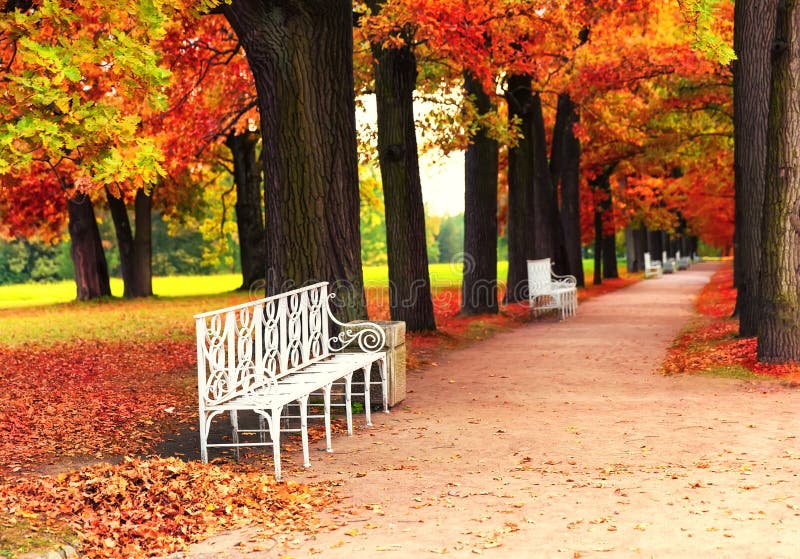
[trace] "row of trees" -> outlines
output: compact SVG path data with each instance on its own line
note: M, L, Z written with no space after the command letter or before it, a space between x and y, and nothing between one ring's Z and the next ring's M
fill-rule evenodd
M0 24L0 65L6 77L0 135L1 215L8 234L56 234L68 220L80 297L102 294L106 276L92 205L104 198L115 220L127 296L149 294L150 216L154 203L166 216L187 216L209 196L234 196L245 285L266 275L268 294L314 279L351 286L338 294L349 319L366 315L361 272L360 204L371 204L370 188L359 187L355 95L376 95L377 130L359 146L365 159L376 149L384 201L392 315L413 330L435 329L427 265L429 259L417 152L432 145L444 152L466 150L464 249L474 265L464 267L464 313L498 312L496 265L498 230L508 238L507 302L522 296L526 259L552 257L557 271L582 277L580 244L594 240L597 254L612 257L615 232L626 225L700 235L713 244L725 244L733 225L730 167L732 154L731 79L728 67L692 48L690 29L676 3L612 0L561 3L549 1L371 0L355 6L348 0L235 0L231 2L39 2L6 0ZM731 34L732 2L719 1L708 33L725 37ZM415 118L415 101L422 97L437 108ZM491 286L489 297L467 296ZM218 178L233 175L232 187Z

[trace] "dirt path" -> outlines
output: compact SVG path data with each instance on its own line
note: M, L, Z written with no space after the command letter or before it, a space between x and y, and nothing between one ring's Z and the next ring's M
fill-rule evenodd
M800 542L800 391L774 383L698 377L663 378L657 371L669 344L691 314L691 301L713 272L713 265L703 263L689 271L638 284L584 303L576 317L565 322L537 322L445 356L439 365L410 376L408 400L389 415L375 414L375 427L333 440L335 454L313 453L311 470L288 476L299 481L341 480L340 490L356 513L340 512L327 519L341 527L289 543L287 548L250 542L246 531L194 546L192 558L229 556L354 558L467 557L688 557L798 557Z

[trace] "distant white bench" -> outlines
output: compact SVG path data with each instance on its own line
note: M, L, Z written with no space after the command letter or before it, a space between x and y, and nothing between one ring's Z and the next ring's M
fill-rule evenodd
M531 260L527 260L529 299L532 311L535 315L544 310L557 309L562 320L577 313L578 302L576 277L570 275L566 276L560 276L553 274L550 259Z
M196 315L201 460L207 463L209 447L230 447L235 451L244 446L272 446L276 478L280 480L280 432L299 431L302 439L304 466L310 466L307 427L309 396L320 393L323 400L327 450L331 451L330 424L331 390L334 383L344 383L348 434L352 434L351 389L352 374L363 369L366 422L370 426L370 374L373 364L378 364L381 379L384 411L388 411L388 391L386 371L385 334L378 325L361 323L355 333L335 319L331 312L327 281L278 295L223 309ZM208 443L213 418L230 411L232 428L232 442ZM281 428L281 417L292 403L299 404L300 429ZM259 429L239 429L238 411L251 411L259 415ZM241 441L240 434L259 433L260 441ZM342 351L356 342L362 352ZM339 335L331 335L336 324L340 327Z
M675 258L669 258L666 251L662 251L662 262L663 272L668 274L673 273L677 271L677 264Z
M678 270L687 270L691 267L692 259L689 257L682 257L679 250L676 253L676 262Z
M644 272L645 278L654 277L661 277L663 270L661 261L656 260L652 260L649 252L644 252Z

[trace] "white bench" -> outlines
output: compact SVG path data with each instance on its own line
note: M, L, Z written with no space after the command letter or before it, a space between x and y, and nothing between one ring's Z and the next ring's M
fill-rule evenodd
M676 262L674 258L669 258L666 251L662 251L662 262L663 272L669 274L677 271L677 266Z
M560 276L553 274L550 259L531 260L527 261L529 300L532 311L536 316L542 310L558 309L561 319L576 314L578 305L576 277L570 275L566 276Z
M327 281L310 286L228 308L195 315L197 340L198 378L201 459L207 463L209 447L232 447L238 459L238 448L245 446L272 446L276 480L281 478L280 453L280 433L288 431L301 432L304 466L309 467L307 420L310 395L320 393L323 399L327 451L331 451L330 426L331 390L335 383L343 383L348 433L352 435L351 386L353 372L364 370L364 391L366 422L370 426L370 373L374 363L380 371L384 411L388 411L388 390L384 347L385 333L376 324L362 323L354 333L332 315ZM232 442L208 442L213 418L225 412L231 413ZM294 402L299 406L300 428L281 428L281 417ZM259 429L239 429L238 411L252 411L259 416ZM241 433L259 433L260 441L240 441ZM357 341L362 352L344 352ZM340 327L339 335L331 335L336 324Z
M680 251L676 251L676 255L675 259L677 267L677 270L688 270L691 265L691 257L681 257Z
M662 264L661 261L656 260L652 260L649 252L644 252L644 274L645 278L654 277L661 277L663 272Z

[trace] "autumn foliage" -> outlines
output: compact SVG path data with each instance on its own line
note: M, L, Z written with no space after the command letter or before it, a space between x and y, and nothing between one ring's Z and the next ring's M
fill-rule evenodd
M741 376L761 376L775 378L794 383L800 382L800 365L794 364L773 365L758 362L756 356L756 338L738 338L738 320L731 317L736 303L736 290L733 286L733 269L727 264L722 270L718 271L704 288L696 302L697 315L691 324L678 338L670 349L663 367L664 374L701 373Z

